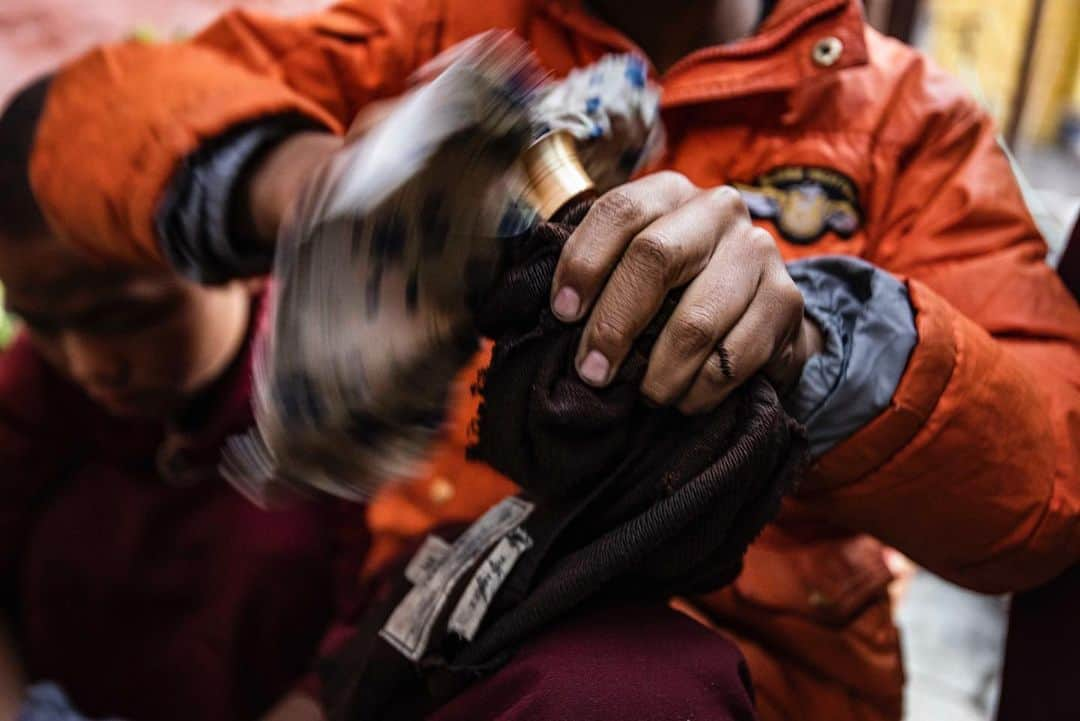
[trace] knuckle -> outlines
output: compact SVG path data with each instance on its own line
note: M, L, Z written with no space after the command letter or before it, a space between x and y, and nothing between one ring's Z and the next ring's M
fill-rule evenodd
M781 309L787 317L802 317L804 309L804 296L792 279L785 272L776 283L774 293Z
M703 308L690 309L684 314L679 315L671 320L671 339L674 350L678 353L689 355L695 354L713 345L715 340L712 330L712 320L707 310Z
M605 271L600 259L586 249L578 247L572 248L567 247L564 251L558 270L559 280L564 280L578 281L593 278L600 275Z
M645 218L645 210L641 202L623 188L617 188L606 193L597 200L590 211L594 218L609 226L618 227L637 225Z
M780 260L779 251L771 234L767 231L756 226L751 228L746 237L746 241L752 254L757 258L764 262L772 262Z
M718 210L727 215L744 215L748 218L746 207L741 195L735 188L729 185L720 185L705 191L709 200Z
M671 170L664 170L656 173L655 176L659 181L669 185L683 192L692 191L697 187L684 174Z
M637 235L627 249L626 258L637 271L666 277L671 269L677 264L678 250L675 244L663 235L653 232Z
M753 226L748 233L749 242L761 251L770 253L774 251L778 250L773 236L766 230L757 226Z

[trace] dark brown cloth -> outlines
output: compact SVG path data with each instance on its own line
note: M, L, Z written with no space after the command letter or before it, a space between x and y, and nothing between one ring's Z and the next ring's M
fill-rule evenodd
M561 247L588 206L580 205L564 214L566 222L545 223L511 244L504 273L474 304L478 331L497 340L482 386L483 400L472 454L513 479L536 508L522 526L533 543L513 567L491 602L477 636L469 643L446 630L447 617L471 576L467 572L450 594L422 663L414 667L376 635L381 624L409 589L400 572L393 573L364 630L328 672L328 705L333 719L420 718L473 681L503 666L518 644L576 607L615 598L662 599L674 594L705 592L724 586L737 576L746 547L776 512L805 458L806 441L800 426L785 413L771 385L760 377L745 383L712 413L691 417L646 405L639 390L650 348L677 299L673 299L640 338L608 389L594 389L580 380L572 363L583 326L561 324L548 310L549 287Z

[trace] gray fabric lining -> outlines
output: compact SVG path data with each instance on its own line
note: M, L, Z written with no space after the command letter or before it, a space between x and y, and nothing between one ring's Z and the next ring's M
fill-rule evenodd
M789 411L807 426L812 456L819 456L863 427L888 407L918 339L907 288L891 275L862 260L843 256L825 256L789 263L789 271L803 294L806 312L821 328L825 337L825 351L807 360L799 383L784 400Z

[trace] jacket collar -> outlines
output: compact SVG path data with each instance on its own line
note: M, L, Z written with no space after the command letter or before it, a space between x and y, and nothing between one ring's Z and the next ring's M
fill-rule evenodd
M664 90L662 103L666 107L728 99L765 92L782 92L819 78L828 78L843 69L867 64L862 5L858 0L779 0L771 14L754 35L734 43L700 49L680 60L659 78ZM643 52L628 38L587 12L581 0L541 0L537 10L568 29L580 64L589 63L610 52ZM838 39L842 48L838 57L828 66L815 59L815 46Z

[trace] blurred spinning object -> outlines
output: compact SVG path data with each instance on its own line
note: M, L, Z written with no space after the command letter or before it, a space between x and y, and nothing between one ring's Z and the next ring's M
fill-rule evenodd
M473 325L469 303L495 281L507 246L573 199L622 183L656 157L663 144L656 87L646 81L644 63L634 56L610 56L553 84L523 41L508 33L490 32L450 49L417 73L425 81L408 94L383 121L335 155L319 172L296 202L278 237L268 330L257 353L254 387L256 429L229 442L222 469L227 479L263 507L306 487L361 500L388 482L415 476L445 426L451 382L476 351L479 337Z

